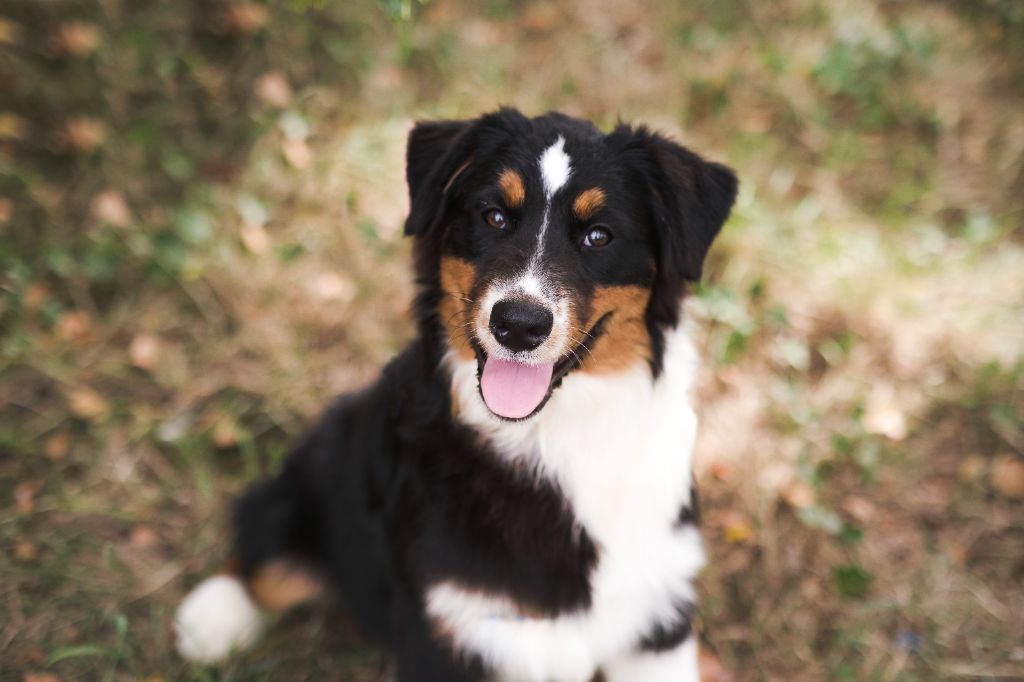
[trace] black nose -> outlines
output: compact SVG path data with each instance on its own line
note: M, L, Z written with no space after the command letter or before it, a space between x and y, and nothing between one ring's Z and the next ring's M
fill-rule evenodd
M490 318L489 327L496 339L503 345L513 351L525 351L535 349L550 335L553 324L553 315L546 307L520 300L501 300L493 306Z

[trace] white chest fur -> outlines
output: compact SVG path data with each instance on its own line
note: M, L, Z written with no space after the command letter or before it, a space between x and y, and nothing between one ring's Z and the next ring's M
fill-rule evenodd
M601 663L628 652L656 624L671 624L679 599L693 599L691 581L705 560L696 528L674 523L682 506L690 503L691 454L696 432L696 417L689 398L696 370L696 355L685 331L672 333L667 340L663 374L654 382L647 364L640 364L626 371L607 375L570 374L538 415L521 423L504 422L491 415L477 395L476 364L448 358L464 421L488 437L501 455L559 484L576 517L598 548L598 563L591 577L592 604L589 609L553 618L524 618L507 598L463 589L448 581L431 587L426 598L429 614L445 624L457 647L481 656L506 680L546 682L586 682Z

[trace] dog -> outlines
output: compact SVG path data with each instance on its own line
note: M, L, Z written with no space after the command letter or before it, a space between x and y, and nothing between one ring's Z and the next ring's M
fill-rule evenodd
M690 468L697 423L690 395L698 363L683 305L690 285L700 279L706 254L730 213L739 184L733 172L642 126L620 124L607 134L585 121L554 112L531 119L507 107L472 120L417 122L408 137L407 171L410 206L404 232L412 237L417 293L413 306L418 336L366 390L339 398L289 456L281 474L248 490L235 508L235 574L210 577L185 598L176 616L177 647L186 658L211 662L252 643L260 632L261 613L318 597L329 584L366 638L390 651L397 682L586 682L601 674L607 682L681 682L699 679L693 620L696 600L692 581L705 562Z

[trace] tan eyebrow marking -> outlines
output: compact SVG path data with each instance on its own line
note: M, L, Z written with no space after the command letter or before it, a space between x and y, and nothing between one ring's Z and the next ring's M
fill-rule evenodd
M516 208L522 205L525 200L525 187L521 176L516 171L509 169L505 169L499 177L499 184L504 198L510 208Z
M573 204L573 210L577 218L581 220L589 220L600 209L605 205L606 196L603 190L599 188L591 188L584 191L578 195Z

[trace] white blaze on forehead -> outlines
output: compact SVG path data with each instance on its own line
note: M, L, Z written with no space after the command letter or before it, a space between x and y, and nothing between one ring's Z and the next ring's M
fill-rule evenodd
M543 254L545 236L550 223L551 207L553 195L566 184L571 174L571 161L564 149L565 140L563 136L559 135L555 142L542 153L539 159L539 164L546 200L542 221L537 240L537 248L530 261L529 271L532 272L538 268Z
M560 135L555 142L544 151L539 160L540 169L546 196L549 200L567 182L571 172L571 160L564 150L565 139Z
M544 300L548 300L547 289L549 288L533 271L529 271L516 280L516 286L525 293L537 299Z

